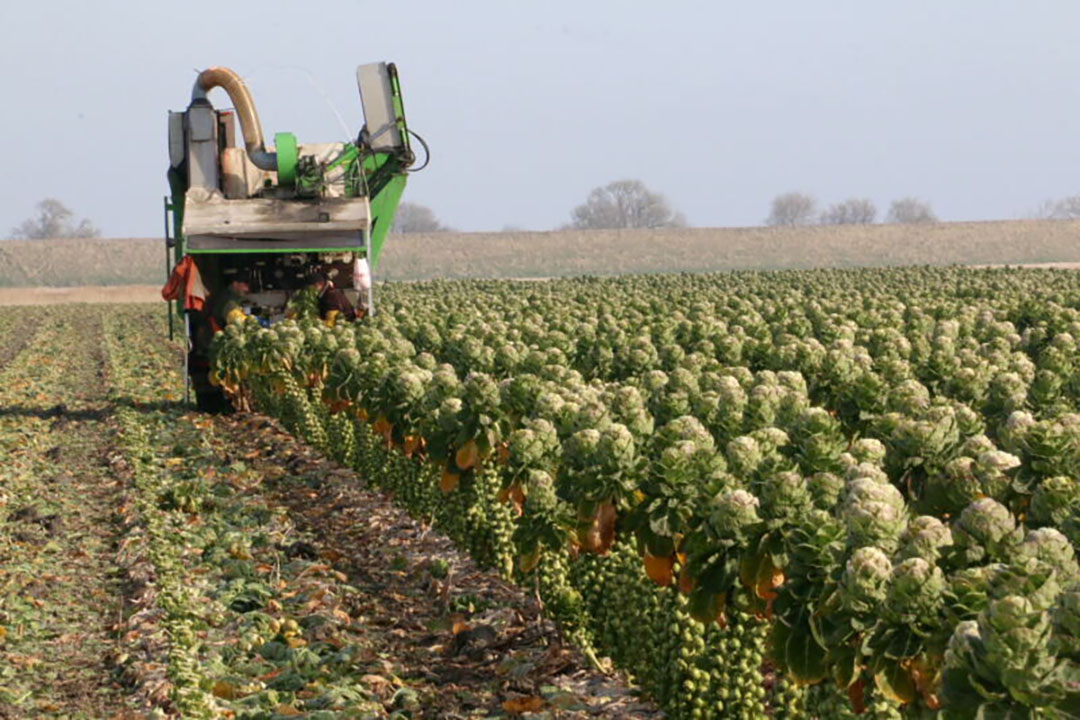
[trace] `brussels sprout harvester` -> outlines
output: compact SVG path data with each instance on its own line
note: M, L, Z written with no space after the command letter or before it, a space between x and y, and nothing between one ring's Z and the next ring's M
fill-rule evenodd
M394 64L381 62L358 66L356 74L365 121L355 138L341 142L305 143L289 132L277 132L268 144L251 94L237 72L215 66L198 73L187 109L168 113L169 195L164 203L168 269L194 267L206 308L181 297L177 304L192 343L188 369L197 394L204 389L207 339L214 329L208 309L215 294L223 291L235 278L244 278L250 287L243 310L267 324L285 316L288 301L318 272L371 313L371 273L377 269L382 248L416 157L411 149L397 70ZM233 108L216 110L209 97L218 87L228 96Z

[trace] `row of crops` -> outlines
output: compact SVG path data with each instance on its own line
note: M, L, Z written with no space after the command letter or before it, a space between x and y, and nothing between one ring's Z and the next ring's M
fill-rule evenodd
M309 544L305 553L288 552L305 538L274 499L267 479L241 454L229 428L161 401L176 384L176 355L142 308L117 306L107 315L104 339L118 436L113 461L131 480L119 561L125 575L136 589L122 629L131 641L117 670L139 699L171 717L195 718L386 717L380 702L370 691L371 670L360 648L361 633L346 611L346 598L355 590Z
M326 328L311 320L287 321L267 330L253 323L231 325L215 339L215 379L239 400L283 419L288 427L394 493L413 513L432 519L480 561L532 587L569 638L591 656L609 656L677 718L1006 717L1072 717L1080 712L1080 573L1074 551L1080 536L1080 278L1062 271L910 269L569 280L549 283L443 282L385 288L381 314L367 324Z

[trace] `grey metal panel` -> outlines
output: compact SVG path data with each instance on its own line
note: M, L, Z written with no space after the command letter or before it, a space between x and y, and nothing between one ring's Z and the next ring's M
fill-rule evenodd
M250 293L244 298L252 304L267 307L284 306L288 298L288 293L282 290L270 290L254 293Z
M186 113L187 125L189 187L195 187L215 190L219 187L218 176L218 149L216 140L217 120L216 113L209 104L191 106Z
M178 168L184 160L184 149L185 145L184 132L184 112L169 112L168 119L168 136L170 165L174 168Z
M200 235L270 237L286 235L308 234L314 236L360 232L368 229L370 224L370 205L367 198L321 198L313 200L289 200L265 198L226 200L216 193L209 194L196 190L187 194L183 222L183 231L186 236Z
M215 139L216 133L217 117L212 107L208 105L191 107L188 112L188 121L190 133L190 137L192 141L203 141Z
M358 233L349 234L311 235L302 233L292 237L271 238L233 237L198 235L187 237L187 250L192 253L219 252L270 252L332 250L342 250L355 251L363 247Z
M386 62L359 65L356 73L366 123L373 149L377 151L398 148L403 144L395 119L392 90Z

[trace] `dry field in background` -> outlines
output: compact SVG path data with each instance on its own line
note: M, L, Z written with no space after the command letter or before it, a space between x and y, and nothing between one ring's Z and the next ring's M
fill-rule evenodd
M926 264L937 265L962 264L989 265L1080 262L1080 221L1020 221L945 223L923 226L885 225L660 230L479 233L447 233L393 236L388 240L377 279L412 280L439 277L550 277L583 274L607 274L884 266ZM165 252L161 239L104 239L88 240L0 241L0 287L148 285L163 283Z
M0 306L25 305L52 305L76 303L107 304L161 302L160 285L115 285L111 286L32 287L0 287Z

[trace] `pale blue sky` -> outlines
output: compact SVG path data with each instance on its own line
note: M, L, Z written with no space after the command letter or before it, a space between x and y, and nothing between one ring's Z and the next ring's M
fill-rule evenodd
M0 5L0 65L5 85L0 124L4 160L0 174L0 237L32 212L37 199L54 195L114 237L159 235L166 154L166 110L185 108L197 68L230 65L250 82L267 136L288 129L310 143L347 138L310 76L340 110L353 136L361 118L352 71L358 63L390 59L399 65L410 124L430 142L434 156L430 169L412 178L406 199L430 205L445 222L463 230L497 230L508 224L544 230L561 224L591 188L617 178L640 177L700 227L760 224L774 195L794 188L812 193L824 204L853 195L869 195L882 209L895 197L914 194L929 200L944 220L1021 217L1047 198L1080 193L1080 4L1072 0L875 0L756 2L639 2L631 0L516 2L299 2L9 1ZM223 107L228 99L218 90L210 98Z

